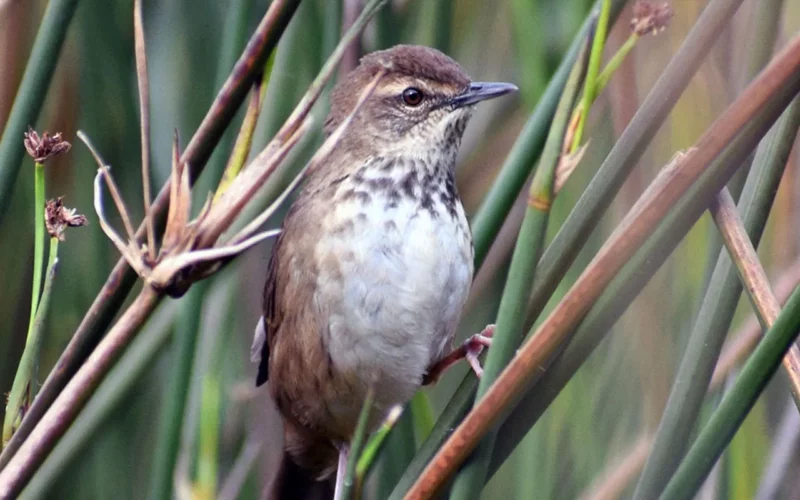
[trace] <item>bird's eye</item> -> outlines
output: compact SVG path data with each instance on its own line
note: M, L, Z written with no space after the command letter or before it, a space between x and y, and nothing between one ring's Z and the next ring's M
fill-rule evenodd
M410 106L418 106L423 100L424 95L422 91L417 88L413 87L409 87L404 90L402 94L403 101Z

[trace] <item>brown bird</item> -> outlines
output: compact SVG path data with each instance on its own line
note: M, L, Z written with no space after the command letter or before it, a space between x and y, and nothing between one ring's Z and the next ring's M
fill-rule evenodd
M361 108L328 157L308 171L302 189L283 222L282 231L273 248L266 279L263 316L255 335L253 359L258 365L257 386L269 381L269 390L285 420L285 448L293 463L322 479L330 476L338 466L341 480L349 446L368 388L373 386L375 397L369 425L372 431L393 406L407 402L422 384L435 380L441 370L464 356L480 374L477 356L488 343L491 329L474 336L453 352L452 342L473 277L473 247L470 229L456 189L454 174L457 151L475 103L518 90L509 83L473 83L456 61L431 48L403 45L364 56L359 66L334 88L325 130L328 135L352 112L362 91L378 72L385 72L374 91Z

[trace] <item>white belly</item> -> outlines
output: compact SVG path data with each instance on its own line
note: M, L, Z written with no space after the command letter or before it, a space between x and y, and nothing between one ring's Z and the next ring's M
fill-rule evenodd
M473 272L471 239L460 202L455 219L447 211L434 216L410 199L404 199L390 209L379 195L367 203L356 202L338 203L326 231L325 245L319 245L318 262L327 262L318 273L316 304L329 304L327 345L336 370L365 384L371 379L376 385L377 404L382 407L407 401L419 387L429 365L449 349L469 290Z

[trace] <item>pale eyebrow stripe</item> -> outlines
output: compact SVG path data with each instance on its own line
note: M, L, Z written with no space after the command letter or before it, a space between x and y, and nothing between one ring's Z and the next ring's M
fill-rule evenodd
M398 94L407 88L412 86L420 88L423 92L434 95L441 94L443 95L447 93L448 88L444 85L428 82L416 80L406 77L401 77L394 79L381 87L378 93L382 95L391 94Z

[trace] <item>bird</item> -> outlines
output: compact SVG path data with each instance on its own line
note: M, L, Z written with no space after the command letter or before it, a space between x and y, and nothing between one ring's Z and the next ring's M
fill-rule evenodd
M289 467L303 471L318 481L337 475L335 491L339 492L352 437L368 390L373 389L374 399L367 429L374 430L393 407L407 402L422 385L435 381L442 370L465 357L480 376L479 353L491 344L492 326L453 349L453 339L472 283L474 253L471 232L455 183L455 167L462 136L477 103L517 91L517 87L508 83L472 82L459 63L433 47L400 45L365 55L358 65L333 88L324 133L329 136L352 112L363 90L380 71L381 78L326 158L309 166L300 190L284 218L268 264L261 317L256 328L251 355L258 368L256 385L266 384L284 420L284 445Z

